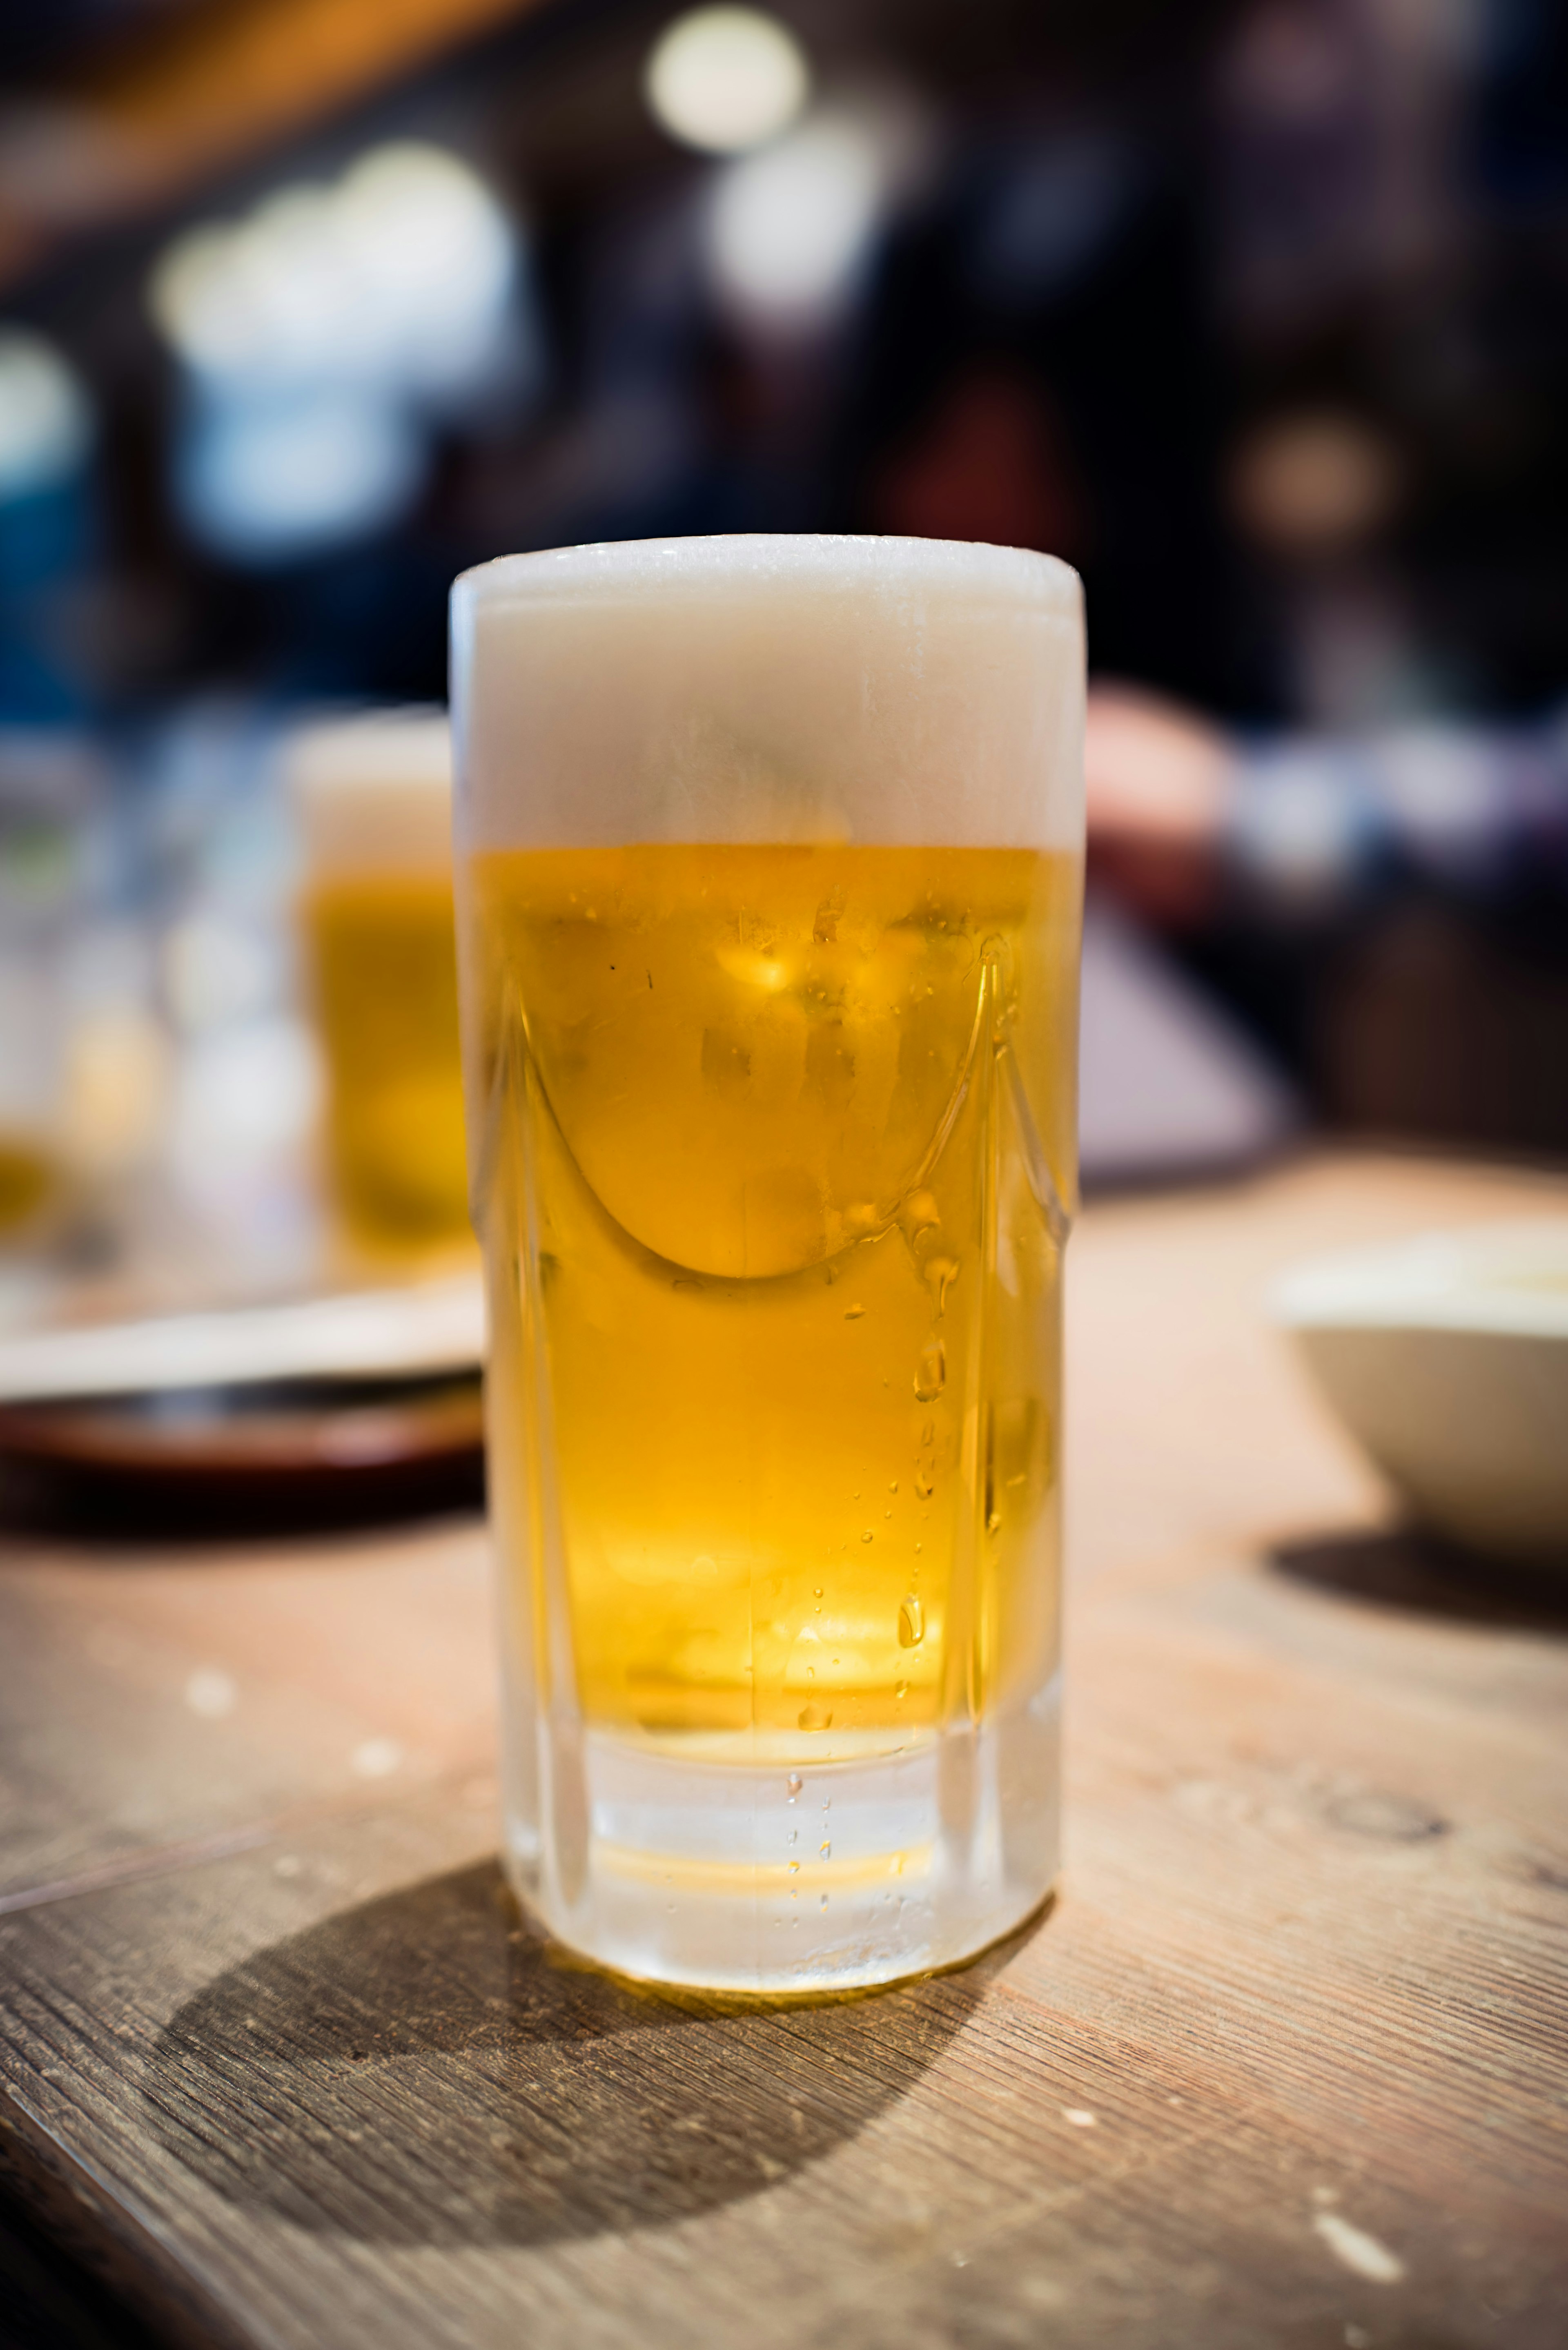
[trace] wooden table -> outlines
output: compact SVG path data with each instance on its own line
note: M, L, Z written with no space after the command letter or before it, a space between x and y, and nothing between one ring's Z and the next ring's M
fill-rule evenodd
M1 2150L10 2186L167 2341L337 2350L672 2345L679 2350L992 2350L1019 2345L1558 2349L1568 2334L1568 1830L1564 1601L1449 1573L1382 1525L1383 1503L1258 1311L1266 1278L1305 1251L1565 1202L1546 1178L1367 1158L1306 1162L1234 1187L1095 1207L1073 1243L1069 1870L1054 1914L969 1971L863 2001L767 2012L639 1994L551 1960L517 1923L496 1877L484 1539L473 1523L284 1545L141 1553L9 1544L0 1586Z

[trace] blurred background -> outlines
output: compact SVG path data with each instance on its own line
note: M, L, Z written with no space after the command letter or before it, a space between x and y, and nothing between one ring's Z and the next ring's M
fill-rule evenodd
M133 1250L163 1294L291 1283L319 1258L324 1066L293 914L303 852L285 774L296 729L338 712L445 699L445 593L454 572L499 553L587 539L724 531L869 530L1000 541L1058 552L1084 574L1090 614L1092 929L1084 1114L1089 1173L1106 1179L1223 1163L1313 1126L1534 1156L1568 1148L1568 13L1548 0L821 0L689 14L627 0L8 0L0 34L0 1313L26 1314L47 1266L112 1270Z

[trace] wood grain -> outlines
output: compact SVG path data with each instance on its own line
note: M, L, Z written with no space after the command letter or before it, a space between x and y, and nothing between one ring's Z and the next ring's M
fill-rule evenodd
M869 1999L768 2011L622 1988L542 1950L506 1903L494 1869L482 1541L472 1528L181 1558L14 1553L0 1581L6 1700L0 1765L26 1798L4 1811L0 2164L55 2232L133 2298L162 2341L261 2345L753 2345L764 2350L974 2350L1029 2344L1555 2350L1568 2330L1568 1814L1563 1769L1568 1596L1457 1571L1382 1522L1377 1491L1309 1396L1256 1307L1271 1273L1311 1249L1562 1202L1563 1188L1525 1175L1366 1159L1303 1165L1241 1188L1095 1209L1074 1243L1068 1879L1054 1913L971 1970ZM233 1681L228 1711L193 1711L184 1692L202 1669Z

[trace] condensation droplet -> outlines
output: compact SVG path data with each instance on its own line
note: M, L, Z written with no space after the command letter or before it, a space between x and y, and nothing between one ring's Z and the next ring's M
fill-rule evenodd
M846 1309L844 1315L845 1321L853 1321L864 1316L866 1310L863 1305L857 1304Z
M993 1507L988 1515L986 1523L988 1531L993 1534L1000 1531L1002 1522L1000 1511Z
M914 1486L917 1496L924 1501L929 1499L934 1492L934 1477L929 1470L921 1467L915 1472Z
M898 1489L898 1481L895 1479L889 1482L888 1492L896 1495Z
M820 1908L825 1911L829 1905L829 1896L825 1892L820 1898Z
M819 1856L825 1859L831 1857L831 1841L825 1838L819 1846Z
M901 1602L898 1613L898 1636L899 1646L908 1648L919 1646L923 1639L925 1630L923 1607L918 1595L909 1594Z
M874 1538L874 1531L868 1529L864 1531L861 1536L863 1543L870 1544Z
M793 1804L801 1792L805 1783L800 1773L791 1773L786 1780L786 1800Z
M931 1258L926 1268L926 1279L933 1293L938 1317L944 1313L948 1291L959 1276L960 1267L957 1260L946 1255L936 1255Z
M788 1873L793 1877L798 1876L800 1867L800 1862L792 1860L788 1865Z
M945 1350L940 1340L933 1337L922 1350L914 1375L914 1390L917 1399L922 1401L934 1401L943 1391L946 1375Z
M831 1711L815 1704L808 1704L801 1710L797 1719L799 1729L804 1731L820 1731L831 1728L833 1717Z
M909 1684L905 1680L900 1680L896 1684L894 1692L896 1700L901 1700L908 1695Z

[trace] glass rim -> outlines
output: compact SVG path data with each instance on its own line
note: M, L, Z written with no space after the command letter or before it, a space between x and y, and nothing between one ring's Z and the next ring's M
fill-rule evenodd
M453 604L631 597L713 590L769 596L812 592L859 596L932 593L957 603L1002 604L1075 619L1083 610L1079 574L1060 557L1040 551L979 542L876 534L748 533L589 542L499 556L466 569L453 581Z

